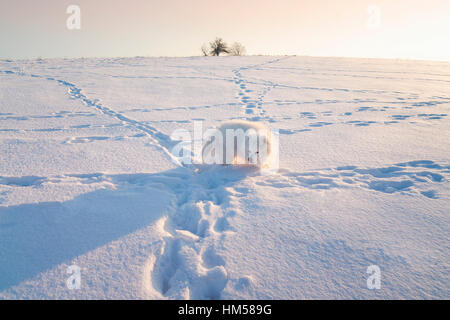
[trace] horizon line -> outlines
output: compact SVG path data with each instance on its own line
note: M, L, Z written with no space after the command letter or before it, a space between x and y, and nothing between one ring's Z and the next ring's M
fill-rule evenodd
M411 61L434 62L450 63L450 59L448 60L428 58L418 58L396 57L385 57L363 56L344 56L322 55L296 54L247 54L240 56L227 55L215 56L192 55L190 56L179 56L147 55L136 55L114 56L72 56L50 57L44 57L40 56L27 58L14 58L8 57L0 58L0 61L21 61L44 60L69 60L92 59L112 59L135 58L213 58L236 57L259 57L263 56L274 57L293 57L316 58L325 58L348 59L359 59L382 60L400 60Z

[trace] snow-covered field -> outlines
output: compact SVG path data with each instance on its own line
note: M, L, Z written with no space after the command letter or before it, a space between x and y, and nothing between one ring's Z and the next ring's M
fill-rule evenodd
M0 298L89 299L295 299L450 298L449 239L450 216L450 63L361 59L257 56L243 57L146 58L0 61ZM193 121L202 119L204 129L231 119L244 119L262 122L280 132L280 170L274 175L264 175L254 168L225 166L177 166L168 154L175 143L168 138L175 129L193 130ZM66 285L69 265L81 268L81 289L71 291ZM377 265L381 271L381 289L367 289L368 266Z

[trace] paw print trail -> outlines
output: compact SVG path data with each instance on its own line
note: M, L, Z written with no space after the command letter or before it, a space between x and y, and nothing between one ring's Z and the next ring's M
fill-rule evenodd
M221 255L223 240L229 234L234 232L228 220L234 215L235 210L230 202L231 196L235 193L232 185L255 173L257 169L222 166L196 168L193 173L185 177L184 183L186 187L184 191L177 193L177 202L174 206L172 213L164 219L163 228L166 235L157 253L149 259L154 262L151 268L151 290L155 290L163 297L170 299L220 299L222 292L226 287L230 277L226 268L226 261Z

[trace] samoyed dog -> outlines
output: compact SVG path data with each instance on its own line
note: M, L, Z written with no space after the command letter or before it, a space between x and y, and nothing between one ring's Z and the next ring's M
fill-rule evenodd
M205 132L206 136L202 151L202 155L203 163L208 164L237 165L243 164L264 167L269 165L272 151L272 136L271 132L267 127L260 123L240 120L235 120L223 123L218 128L210 129Z

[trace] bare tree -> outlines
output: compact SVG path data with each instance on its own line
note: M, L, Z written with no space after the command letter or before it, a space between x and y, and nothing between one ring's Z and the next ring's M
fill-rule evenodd
M214 56L218 56L222 53L229 53L229 50L227 44L221 38L217 38L212 42L210 44L210 54Z
M204 56L208 56L209 54L209 49L207 45L205 44L203 44L201 48L202 53Z
M234 42L229 50L229 54L235 56L241 56L246 54L246 49L242 44L238 42Z

